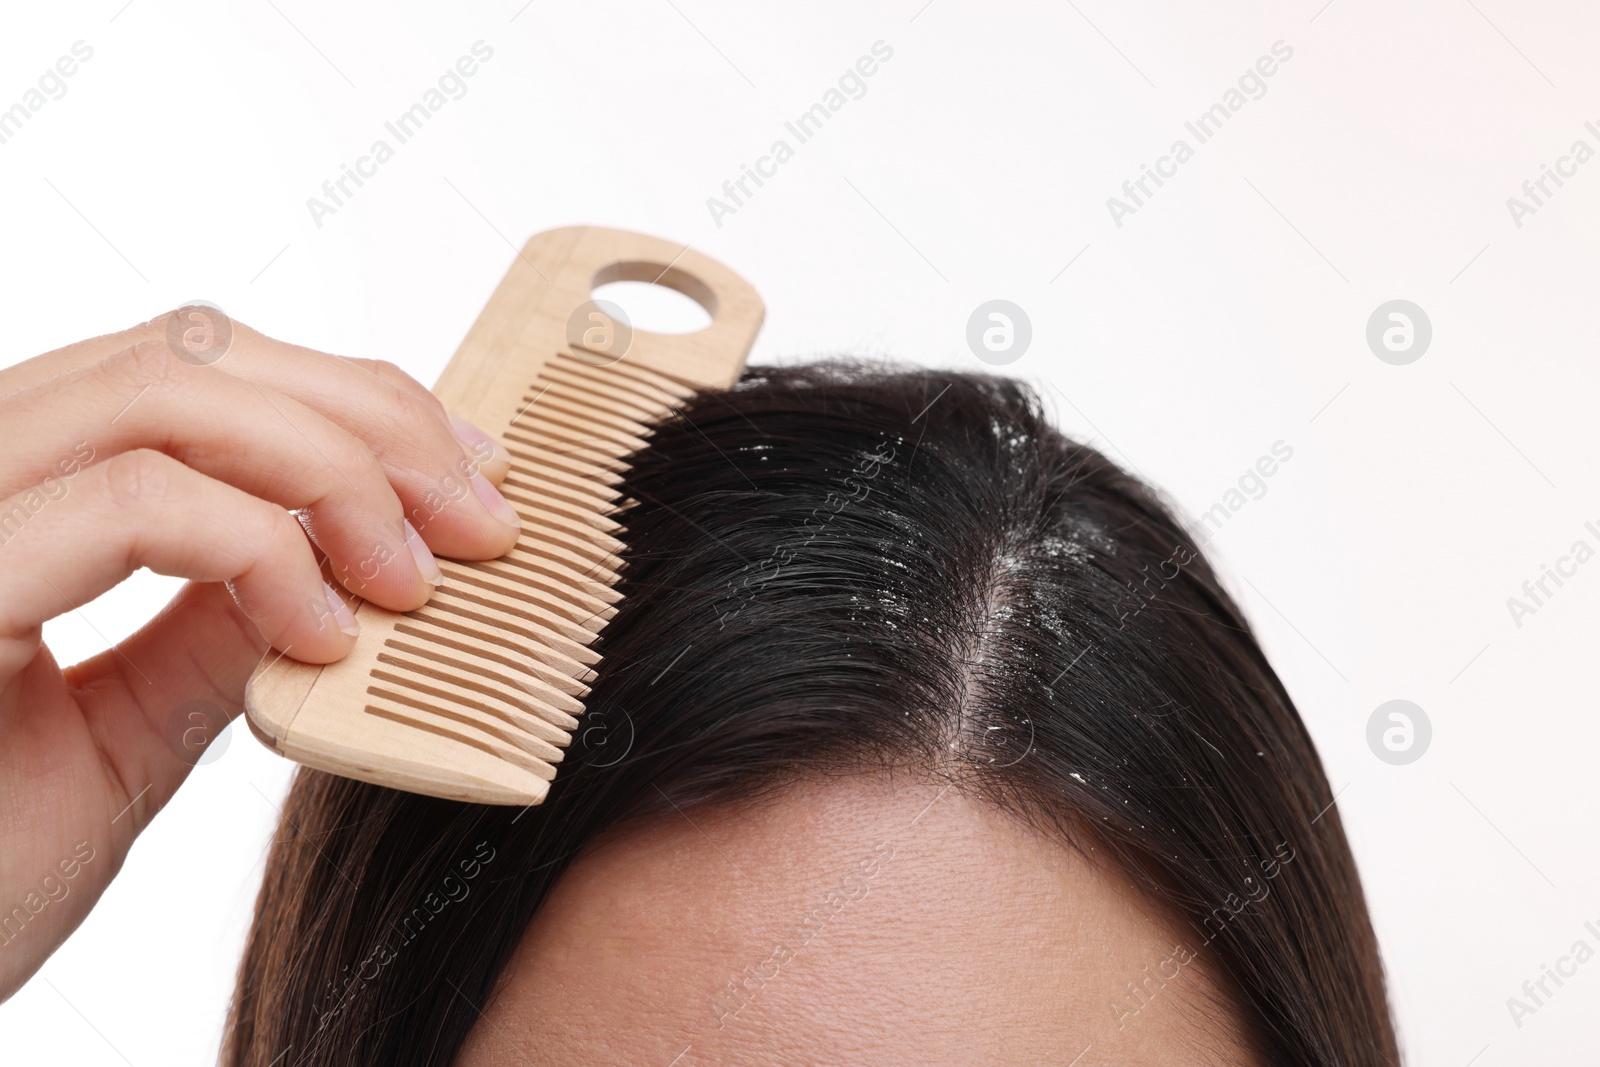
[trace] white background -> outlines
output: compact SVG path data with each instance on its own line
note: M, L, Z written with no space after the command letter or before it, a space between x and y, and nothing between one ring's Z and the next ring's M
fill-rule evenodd
M844 351L982 370L963 339L974 306L1000 296L1031 316L1033 346L1007 370L1038 382L1061 422L1166 489L1191 516L1210 508L1279 439L1294 454L1210 544L1316 736L1361 866L1412 1065L1591 1064L1600 1008L1600 960L1586 965L1518 1028L1505 1001L1600 921L1594 656L1600 561L1585 566L1518 628L1505 603L1600 519L1594 444L1596 247L1600 161L1591 162L1518 228L1505 202L1600 120L1597 17L1587 4L1499 0L1118 2L741 5L700 0L318 5L302 0L102 0L10 10L0 41L0 109L81 39L94 56L1 150L3 364L203 298L271 334L344 354L388 358L431 383L527 235L576 222L639 229L696 246L752 280L770 309L755 363ZM150 1065L210 1063L288 768L240 729L221 759L200 768L143 838L92 918L0 1014L5 1062ZM494 57L348 204L316 226L305 204L481 38ZM716 226L705 203L881 39L894 56L750 201ZM1279 39L1294 56L1139 212L1114 225L1105 201L1158 156ZM60 660L77 660L134 629L177 584L144 574L45 630ZM1408 767L1381 763L1364 740L1369 714L1391 698L1415 700L1433 721L1432 748ZM1417 302L1433 321L1432 347L1407 367L1380 362L1363 339L1368 315L1394 297Z

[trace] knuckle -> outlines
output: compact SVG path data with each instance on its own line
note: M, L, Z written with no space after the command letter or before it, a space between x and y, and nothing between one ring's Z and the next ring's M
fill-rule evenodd
M162 345L183 363L207 366L226 356L236 336L246 328L236 323L222 309L203 301L196 301L160 315L126 333L132 345Z
M168 323L176 317L176 309L154 317L123 331L122 336L130 346L147 341L158 341L164 338Z
M103 365L104 372L122 389L131 388L135 393L150 388L166 391L179 388L194 379L201 369L179 358L164 339L147 339L136 342L107 358Z
M419 414L436 417L444 411L440 401L427 388L397 365L386 360L368 360L368 364L379 379L393 389L397 404L401 405L404 414L415 416Z
M391 385L398 385L413 381L405 371L392 361L376 359L365 361L379 378Z
M275 548L283 549L296 544L304 538L304 529L293 513L284 508L268 505L259 510L264 512L259 528L257 547L257 556L266 555Z
M170 495L174 462L164 454L151 449L137 449L117 455L100 465L105 482L108 499L120 509L164 501Z
M404 390L397 390L394 399L394 418L399 428L409 436L434 430L442 431L443 407L430 393L419 396Z
M344 485L343 472L365 477L376 471L381 475L381 466L372 449L358 437L345 431L333 434L326 455L331 471L333 483Z
M273 573L294 574L294 565L282 569L286 561L294 561L295 551L309 551L306 529L302 526L297 512L248 494L228 493L229 551L241 577L264 565Z
M441 413L423 400L395 391L378 399L370 417L372 453L380 459L392 459L408 466L417 462L419 454L434 451L442 441L454 442Z
M181 314L185 307L197 306L192 304L178 307L161 313L125 332L131 343L146 340L163 341L184 324ZM244 329L248 327L229 316L229 320L235 328Z

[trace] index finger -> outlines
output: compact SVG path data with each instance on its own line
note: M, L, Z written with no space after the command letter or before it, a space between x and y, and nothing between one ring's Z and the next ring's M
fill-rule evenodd
M497 558L514 544L520 520L495 487L509 471L510 457L501 446L481 430L451 416L427 389L392 363L347 358L272 339L206 305L192 305L127 330L79 342L45 354L0 373L0 392L9 394L55 375L110 358L136 342L159 339L187 362L206 363L235 376L278 390L345 428L367 443L406 506L407 518L436 553L461 559Z

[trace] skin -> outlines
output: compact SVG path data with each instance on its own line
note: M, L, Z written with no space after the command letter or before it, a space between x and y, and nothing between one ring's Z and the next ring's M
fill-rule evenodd
M623 1063L681 1067L761 1063L1070 1064L1079 1067L1257 1064L1234 1039L1240 1022L1206 977L1203 958L1168 967L1173 979L1149 982L1142 1007L1126 988L1172 955L1186 935L1147 907L1122 875L1030 830L992 807L923 778L875 773L798 783L770 801L647 816L612 831L570 867L528 929L456 1062L458 1067Z
M125 331L74 344L0 371L0 763L0 1001L16 991L85 917L118 869L137 835L177 789L209 740L240 710L249 674L269 647L314 664L340 659L352 646L354 619L335 612L319 571L319 552L341 578L343 602L358 595L392 610L413 610L427 601L438 573L433 551L463 559L494 559L517 538L516 518L493 487L509 469L509 457L476 428L452 420L426 389L389 363L341 358L272 340L207 308L187 308ZM141 567L190 580L174 600L140 631L100 656L62 670L40 638L43 623L100 595ZM440 508L435 490L464 469L478 471ZM231 326L233 343L224 350L214 339Z

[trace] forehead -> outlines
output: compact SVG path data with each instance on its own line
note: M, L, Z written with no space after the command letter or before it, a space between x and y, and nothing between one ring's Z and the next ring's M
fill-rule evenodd
M947 787L921 779L875 774L803 782L758 805L674 811L637 821L613 834L569 869L521 941L511 965L457 1062L460 1067L539 1063L633 1063L680 1067L720 1064L905 1063L1209 1064L1250 1062L1228 1039L1237 1022L1206 982L1198 942L1148 909L1123 876Z

